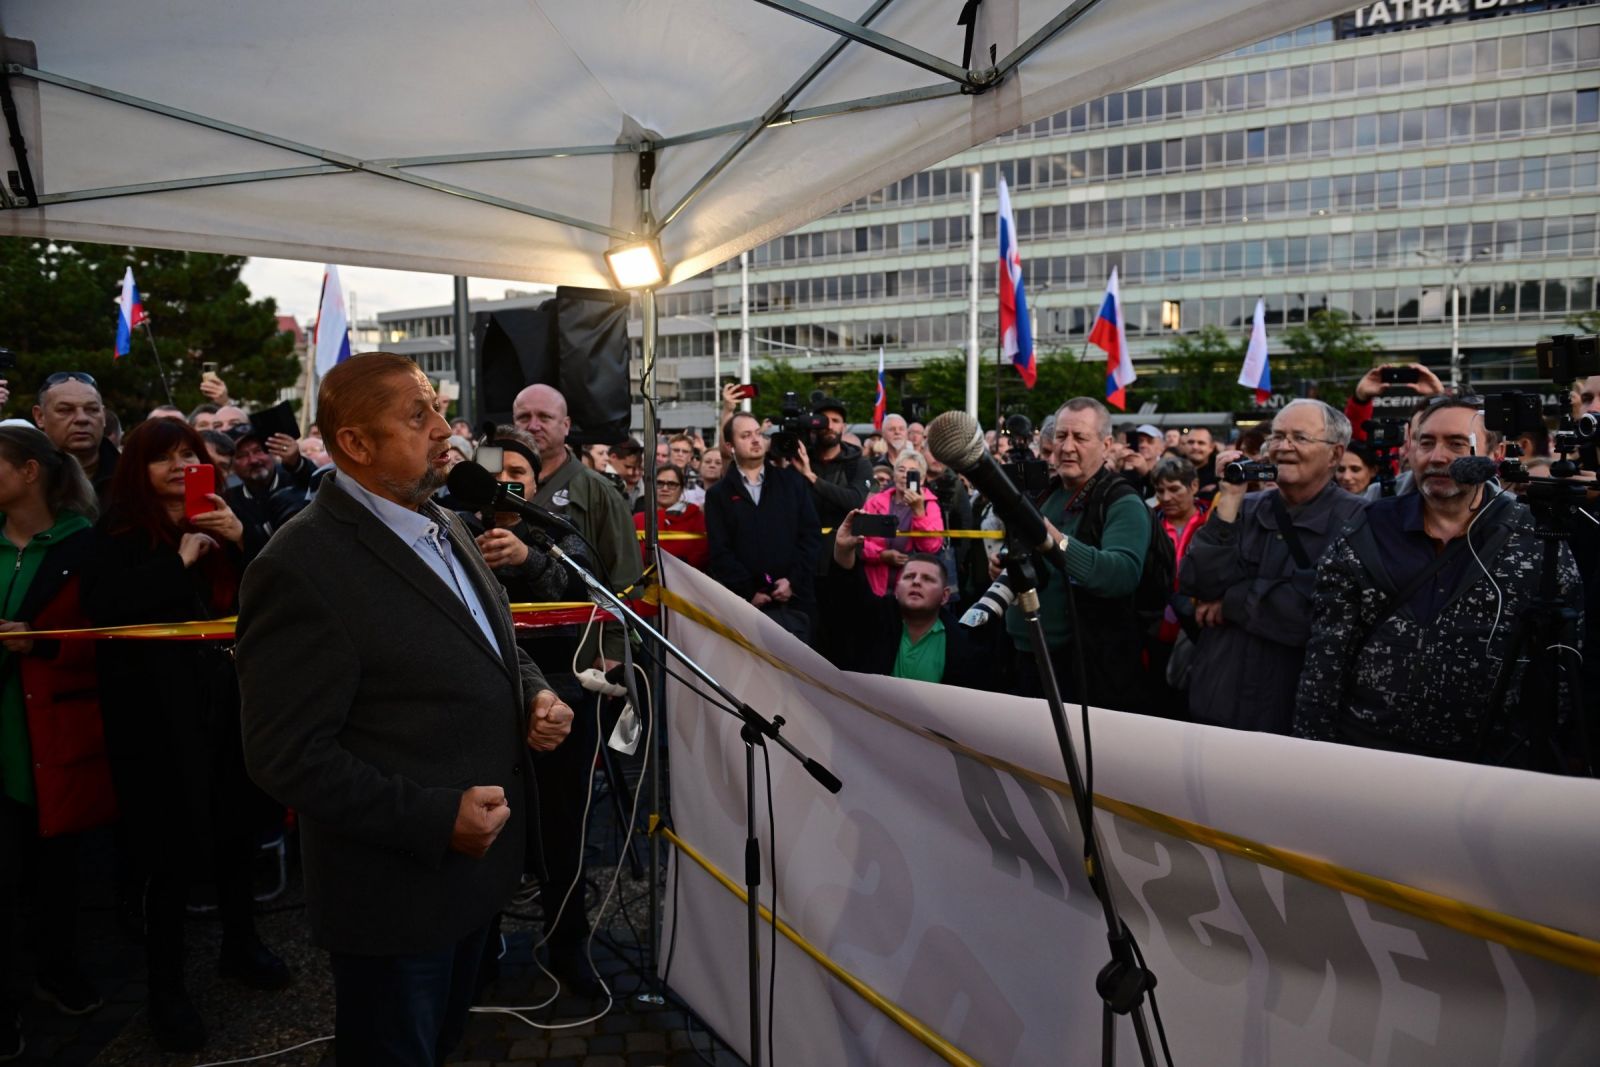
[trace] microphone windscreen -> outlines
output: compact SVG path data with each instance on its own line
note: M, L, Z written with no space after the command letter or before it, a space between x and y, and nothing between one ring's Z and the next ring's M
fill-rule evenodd
M947 411L935 417L926 428L928 450L942 463L961 472L968 471L978 463L985 451L983 436L978 420L963 411Z
M450 472L447 482L449 492L459 506L467 510L480 510L492 505L499 491L500 484L493 474L481 465L469 460L458 463Z
M1498 471L1498 465L1492 458L1481 456L1469 456L1456 459L1451 464L1449 470L1450 478L1459 483L1469 485L1483 484L1495 477Z

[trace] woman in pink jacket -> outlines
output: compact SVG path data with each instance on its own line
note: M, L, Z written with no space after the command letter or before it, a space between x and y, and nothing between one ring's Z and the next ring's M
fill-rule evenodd
M894 477L890 487L869 497L863 509L868 514L893 515L899 531L939 531L944 529L940 507L933 492L926 487L926 462L920 454L908 449L894 459ZM884 596L897 579L901 568L912 553L939 553L943 546L943 537L937 536L866 537L862 546L863 572L874 594Z

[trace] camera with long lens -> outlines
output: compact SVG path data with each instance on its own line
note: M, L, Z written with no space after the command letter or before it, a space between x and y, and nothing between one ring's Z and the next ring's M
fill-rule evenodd
M1277 466L1270 462L1249 460L1232 462L1225 465L1222 474L1222 480L1228 484L1239 485L1255 482L1267 482L1276 481L1278 474Z
M828 421L825 415L815 410L814 406L824 398L822 392L811 393L812 408L808 409L801 404L798 392L785 392L780 403L780 417L771 439L771 451L776 458L792 461L796 460L802 447L812 452L820 447L820 438L828 430Z
M1010 480L1030 497L1035 497L1049 489L1050 470L1047 461L1034 455L1031 449L1034 433L1031 421L1021 413L1008 416L1003 425L1003 432L1008 441L1009 448L1005 459L1000 465Z

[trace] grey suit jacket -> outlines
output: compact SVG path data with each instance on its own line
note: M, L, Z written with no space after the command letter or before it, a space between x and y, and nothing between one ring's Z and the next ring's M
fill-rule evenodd
M237 635L245 755L250 774L266 792L299 813L310 922L316 942L333 951L372 956L440 951L491 919L517 887L534 818L531 759L524 741L530 696L547 686L537 667L517 648L505 593L484 563L459 518L428 503L423 508L451 534L455 550L491 617L498 647L491 647L457 595L332 475L325 478L312 504L277 532L243 577ZM473 859L448 849L462 792L474 785L501 785L511 806L512 818L483 859Z

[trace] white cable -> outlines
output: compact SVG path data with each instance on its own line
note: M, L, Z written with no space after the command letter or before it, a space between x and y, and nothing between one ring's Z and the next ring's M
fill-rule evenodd
M194 1067L224 1067L228 1065L249 1063L276 1057L313 1045L334 1040L334 1035L329 1035L308 1040L295 1045L272 1052L246 1057L199 1064Z
M1504 669L1504 660L1494 656L1490 650L1493 638L1501 622L1503 605L1503 593L1492 575L1479 556L1471 538L1472 528L1481 516L1489 510L1490 506L1497 502L1504 491L1498 489L1492 498L1474 514L1468 524L1465 534L1468 549L1495 591L1497 600L1495 620L1485 641L1485 654L1487 659L1500 664Z
M1583 662L1583 657L1580 651L1576 648L1560 643L1548 646L1547 650L1563 650L1572 653L1578 660L1580 664Z

